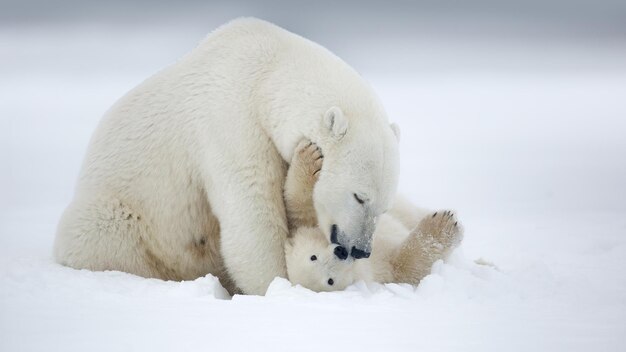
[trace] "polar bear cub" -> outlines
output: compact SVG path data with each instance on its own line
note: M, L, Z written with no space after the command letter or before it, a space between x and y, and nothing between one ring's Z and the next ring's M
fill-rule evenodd
M290 231L290 236L285 246L286 261L289 280L315 291L330 291L341 290L360 279L369 282L418 284L421 279L429 274L432 264L439 259L444 259L462 241L463 231L452 211L440 211L428 214L417 222L417 226L410 230L406 227L406 223L391 215L385 214L381 215L374 236L371 257L355 261L349 256L346 249L336 244L330 244L322 232L316 225L315 213L312 204L313 189L323 162L323 156L319 148L311 142L303 141L298 145L291 162L287 175L284 192L285 202Z

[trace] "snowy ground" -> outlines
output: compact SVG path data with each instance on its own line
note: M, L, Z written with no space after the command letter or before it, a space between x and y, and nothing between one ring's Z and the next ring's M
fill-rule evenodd
M590 43L481 41L456 41L448 37L419 42L408 56L402 43L377 43L384 48L376 59L358 61L362 48L338 53L361 69L378 91L392 119L402 126L402 162L401 191L423 207L456 209L466 229L465 242L447 263L436 263L432 273L416 288L404 285L356 285L343 292L316 294L276 279L266 297L240 296L228 297L212 276L190 282L168 282L144 279L123 273L77 271L54 264L50 254L58 216L71 198L73 185L88 139L103 111L127 90L192 47L203 36L196 30L154 27L147 29L48 26L3 27L0 37L0 209L0 351L63 350L278 350L283 351L333 349L428 351L622 351L626 342L626 66L625 42ZM496 263L498 270L473 263L478 257Z

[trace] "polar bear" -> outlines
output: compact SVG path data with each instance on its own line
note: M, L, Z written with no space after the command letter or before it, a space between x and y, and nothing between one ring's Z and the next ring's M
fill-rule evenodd
M264 21L256 19L237 19L217 29L182 59L148 79L122 97L104 116L91 139L76 186L74 198L64 212L58 225L54 253L57 262L71 267L95 270L119 270L147 277L176 280L193 279L210 273L217 276L230 293L263 294L275 276L286 277L284 243L288 233L283 194L287 163L299 141L304 138L315 142L325 153L326 159L316 187L313 207L325 238L351 250L353 258L361 258L369 253L377 217L389 208L396 190L399 166L397 126L391 125L376 95L361 76L340 59L321 46Z
M415 285L428 274L435 261L446 258L451 251L460 244L464 231L452 211L440 211L425 215L420 211L412 211L412 221L418 224L410 230L406 226L412 210L405 201L394 204L395 214L381 214L374 236L372 252L369 258L357 261L348 258L346 249L337 244L329 244L321 230L315 226L315 213L312 208L312 199L316 181L322 169L324 157L319 148L311 141L303 141L298 146L295 152L287 174L284 196L290 229L290 237L286 243L285 249L288 277L293 284L299 284L315 291L328 291L341 290L358 280L383 283L407 283Z

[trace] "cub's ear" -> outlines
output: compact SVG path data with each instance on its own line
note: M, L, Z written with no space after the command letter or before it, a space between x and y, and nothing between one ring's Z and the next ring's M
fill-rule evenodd
M395 123L391 123L390 126L390 127L394 133L398 142L400 141L400 137L401 135L399 125Z
M324 115L323 119L325 126L329 129L330 133L334 138L338 140L342 138L346 134L348 126L348 121L340 108L335 106L330 108Z

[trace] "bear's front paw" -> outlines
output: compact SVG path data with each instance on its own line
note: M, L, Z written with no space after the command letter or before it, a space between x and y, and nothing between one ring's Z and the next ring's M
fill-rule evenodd
M295 168L303 179L302 181L308 181L314 184L317 180L323 164L323 156L320 148L314 143L305 139L304 141L300 142L295 151L290 167Z
M439 244L445 249L449 249L454 248L460 244L463 236L463 230L461 225L453 212L449 210L439 211L430 214L421 220L417 227L418 232L427 239L433 242L433 244Z

